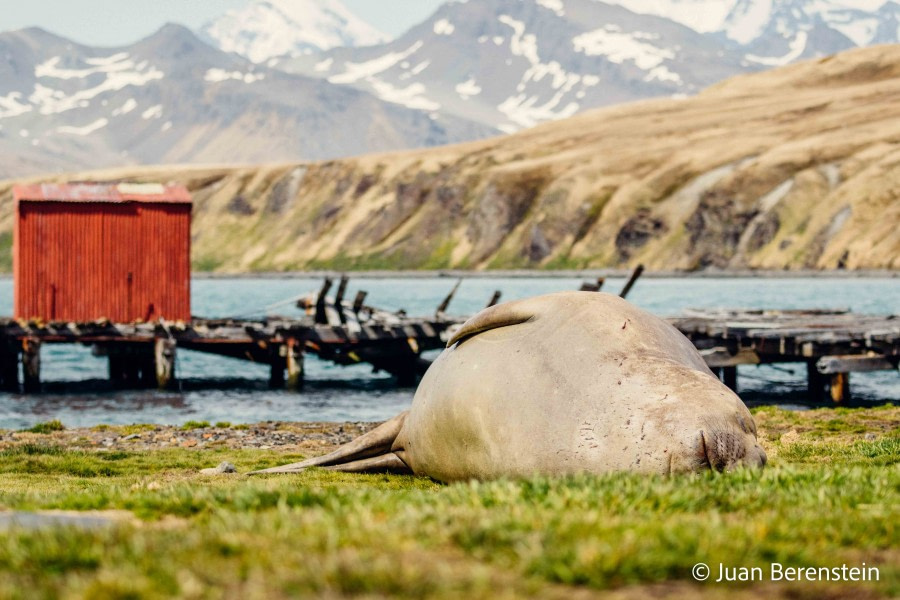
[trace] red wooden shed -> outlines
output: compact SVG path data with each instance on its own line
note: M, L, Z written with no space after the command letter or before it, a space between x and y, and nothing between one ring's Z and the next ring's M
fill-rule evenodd
M154 184L118 184L76 183L14 186L16 213L14 236L14 310L16 318L84 322L105 319L121 323L156 320L160 317L170 320L190 320L190 246L191 196L183 186Z

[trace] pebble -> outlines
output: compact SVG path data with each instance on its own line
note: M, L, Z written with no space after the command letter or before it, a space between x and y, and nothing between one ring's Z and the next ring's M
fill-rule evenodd
M228 462L221 462L218 466L214 468L210 468L202 469L199 473L206 475L229 474L237 473L236 467L232 464Z

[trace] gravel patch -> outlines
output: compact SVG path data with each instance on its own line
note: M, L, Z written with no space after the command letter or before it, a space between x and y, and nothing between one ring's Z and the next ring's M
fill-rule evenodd
M139 451L169 448L180 448L201 450L214 448L278 450L307 452L324 450L346 443L376 427L379 423L352 422L338 423L304 422L272 422L224 427L205 426L188 429L176 426L155 425L99 426L88 428L74 428L46 433L0 430L0 450L19 445L32 443L82 449Z

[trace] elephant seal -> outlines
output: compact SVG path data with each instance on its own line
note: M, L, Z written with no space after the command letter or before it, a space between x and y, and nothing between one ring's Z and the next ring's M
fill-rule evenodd
M663 474L728 469L741 465L763 467L767 456L757 443L755 421L739 397L715 377L691 342L669 324L615 296L596 292L564 292L501 304L478 313L463 325L425 374L409 410L329 454L257 473L296 472L315 465L348 472L399 472L423 475L442 481L630 471Z

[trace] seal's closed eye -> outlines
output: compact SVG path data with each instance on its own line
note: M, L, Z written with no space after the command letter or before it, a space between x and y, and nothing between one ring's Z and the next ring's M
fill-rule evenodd
M466 340L478 334L490 330L520 324L535 318L535 313L532 307L526 306L524 302L507 302L484 310L465 322L462 326L448 342L447 347Z

